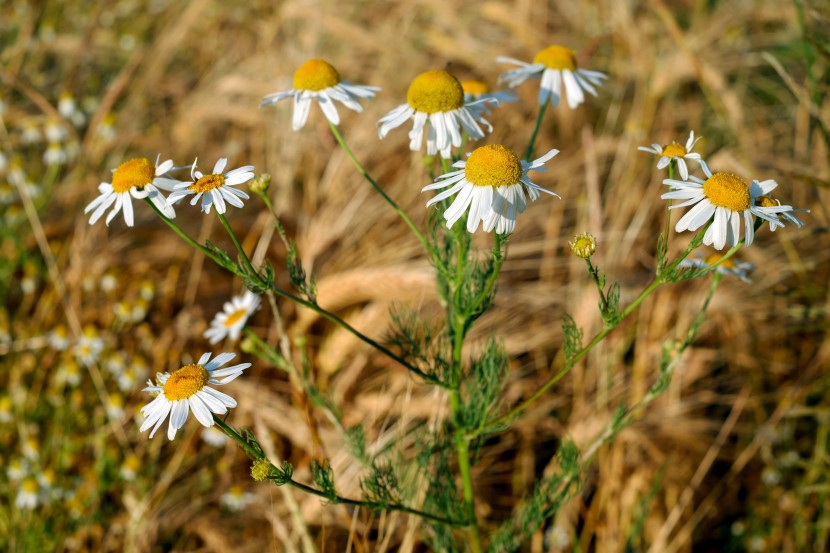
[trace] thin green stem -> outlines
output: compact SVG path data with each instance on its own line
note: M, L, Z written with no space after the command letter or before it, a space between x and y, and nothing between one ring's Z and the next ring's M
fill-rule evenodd
M267 193L267 191L264 191L259 194L266 205L266 206L273 217L275 222L275 226L280 237L287 250L290 246L285 229L281 223L277 214Z
M665 224L664 229L664 247L667 254L668 252L668 248L670 232L671 220L671 212L672 200L669 198L667 207ZM676 161L672 160L669 165L668 170L669 179L674 179L674 170L675 162Z
M538 113L534 129L529 143L524 156L525 161L530 161L533 155L533 152L538 134L539 130L540 130L542 121L549 102L547 101L541 105Z
M493 272L488 279L482 292L471 307L471 312L477 312L482 303L489 297L498 279L505 255L501 254L501 246L504 240L501 234L496 233L495 236L493 250L492 254L494 258Z
M428 513L397 503L388 504L351 499L337 495L333 497L319 490L289 478L286 483L309 494L324 498L334 503L339 503L368 508L375 510L379 509L403 512L453 526L463 526L460 522ZM216 425L232 439L237 442L251 459L260 459L264 458L261 452L251 445L248 440L214 414L213 419ZM280 470L272 464L272 469Z
M586 257L584 260L587 266L588 271L597 288L600 300L600 310L604 318L607 314L608 308L607 298L603 289L598 270L591 262L590 257Z
M224 215L217 210L216 212L219 219L229 235L240 256L242 259L245 266L251 276L256 276L256 279L260 281L259 273L253 266L247 254L244 250L232 228Z
M333 135L358 171L375 189L396 212L407 225L428 252L432 253L432 247L418 228L409 217L372 177L356 157L343 138L336 125L329 121L328 123Z

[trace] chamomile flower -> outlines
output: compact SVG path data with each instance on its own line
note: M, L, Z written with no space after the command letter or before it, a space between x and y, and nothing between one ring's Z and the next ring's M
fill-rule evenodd
M68 155L66 151L59 142L50 142L43 155L43 160L45 164L50 166L55 165L64 165L68 159Z
M14 419L13 407L13 403L11 397L5 395L0 397L0 423L5 424L12 422Z
M382 140L391 130L403 124L409 119L413 119L413 128L409 134L411 151L418 151L421 146L426 128L427 155L434 155L439 152L444 159L451 158L451 147L461 147L462 141L461 130L466 131L470 138L476 140L483 138L484 133L479 125L485 125L490 133L493 128L483 116L480 106L485 103L497 103L492 99L485 99L465 104L463 87L456 77L444 70L436 70L423 73L416 77L410 85L407 94L407 103L398 106L379 120L379 136Z
M596 87L601 86L607 75L601 72L578 68L573 50L559 45L552 45L538 52L531 63L508 57L497 57L498 62L518 65L519 68L507 71L500 76L499 82L505 82L512 88L531 78L542 78L538 95L538 104L545 105L549 100L554 108L559 104L563 86L569 108L573 109L585 101L584 91L596 97Z
M63 324L59 324L47 334L47 343L53 348L58 351L63 351L67 349L71 342L68 329Z
M210 427L206 428L201 432L201 438L210 445L217 448L222 447L230 440L227 435L215 426Z
M40 487L36 479L30 477L24 479L21 483L15 501L15 507L20 510L25 509L32 510L37 507L40 493Z
M235 353L221 353L210 362L211 353L206 353L194 364L186 365L170 374L166 373L157 375L157 385L148 386L143 390L157 395L151 402L142 408L141 412L145 419L140 428L141 433L152 427L149 437L153 436L169 415L168 440L174 440L177 430L183 427L191 410L199 422L206 427L211 427L214 423L211 413L222 415L238 404L233 398L208 386L209 384L218 385L227 384L242 374L243 370L251 366L250 362L220 369L220 367L235 357Z
M342 81L339 73L333 66L321 59L312 59L307 61L296 70L293 76L293 82L294 88L288 91L278 92L265 96L261 102L259 107L275 104L281 100L293 97L294 101L294 108L292 126L294 131L301 129L306 123L312 101L316 100L325 116L333 125L339 125L340 119L334 101L339 101L348 108L358 112L363 109L358 100L372 98L380 88L371 86L355 85Z
M652 144L650 148L641 146L637 148L639 150L661 156L657 164L657 169L662 169L669 165L671 161L675 161L682 179L687 181L689 175L686 160L692 160L697 161L700 165L704 164L699 153L692 152L692 150L701 137L695 138L693 129L684 146L675 142L662 146L658 144Z
M796 212L805 212L809 213L810 210L804 209L794 209L790 206L782 206L780 201L768 196L762 196L756 199L757 206L766 207L777 207L788 208L777 213L778 217L787 221L795 225L799 228L803 227L805 223L792 214ZM770 230L774 232L778 227L782 227L785 225L780 221L770 221Z
M85 208L85 213L92 211L89 223L94 224L110 206L114 206L106 218L107 226L117 214L123 211L123 216L126 223L131 228L134 224L132 198L139 199L149 198L152 203L169 218L175 218L175 212L172 207L167 204L160 190L171 190L173 181L162 177L174 167L171 159L159 164L158 157L155 165L146 158L134 158L123 163L114 170L111 183L103 182L98 187L100 195Z
M557 197L558 195L534 184L526 174L532 170L546 170L542 165L560 152L554 149L532 162L521 161L513 151L501 145L487 145L474 150L466 160L460 160L453 165L457 170L441 175L434 183L424 187L422 191L446 188L427 203L427 207L456 194L456 198L443 214L449 229L469 210L466 229L472 234L481 222L486 233L495 230L499 234L510 234L515 228L517 214L523 212L527 206L526 193L533 202L544 192Z
M212 322L210 327L204 334L205 338L208 338L211 344L215 344L228 336L233 340L237 340L244 326L248 319L256 310L259 306L260 302L260 296L250 291L246 291L242 296L234 296L231 301L225 303L222 312L217 313Z
M138 474L142 466L141 458L134 454L129 454L124 460L119 471L120 476L124 481L131 482L135 481Z
M758 181L754 179L750 184L734 174L724 173L712 173L707 165L703 163L702 168L707 177L705 181L692 175L689 181L666 179L662 183L671 187L672 191L662 194L661 199L686 200L681 203L670 206L670 210L694 205L678 222L675 228L678 233L687 230L695 231L712 220L713 222L704 235L703 243L721 251L726 245L733 246L740 242L741 222L742 217L745 225L745 246L751 245L754 238L754 226L753 215L777 225L781 224L776 214L793 210L790 206L765 207L756 204L756 200L776 188L778 184L773 180Z
M747 283L753 282L747 277L756 268L753 263L737 261L734 257L721 262L714 271L723 275L733 276ZM700 269L704 269L719 262L723 256L715 253L704 257L699 251L697 258L693 259L685 258L680 264L681 267Z
M464 98L465 104L471 104L470 109L476 109L485 115L490 115L489 103L499 105L502 103L513 103L517 101L517 96L511 91L507 90L493 91L491 87L486 82L477 80L461 81L461 83L464 93ZM475 103L480 100L489 100L489 102Z
M235 485L230 488L229 491L222 495L220 498L221 505L231 511L238 512L242 510L257 499L255 495L249 492L245 492L241 486Z
M238 208L243 208L242 199L248 200L250 195L233 187L244 183L254 178L254 166L248 165L224 173L228 158L220 158L214 166L211 174L204 174L196 169L198 160L194 160L191 170L191 181L180 182L174 186L173 192L169 195L167 200L168 204L172 204L189 195L195 195L190 204L195 205L201 197L201 210L208 214L215 203L217 213L224 214L226 210L226 202Z

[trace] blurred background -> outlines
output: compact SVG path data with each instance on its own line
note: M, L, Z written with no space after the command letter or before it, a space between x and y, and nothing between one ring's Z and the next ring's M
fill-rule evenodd
M527 551L826 551L830 532L830 408L827 329L830 240L827 228L830 15L826 1L501 1L417 0L392 2L278 1L5 1L0 8L0 395L0 549L7 551L427 551L423 528L413 518L323 505L320 499L250 480L247 459L235 446L190 420L174 442L138 433L138 409L150 400L140 389L154 373L173 370L207 351L240 351L238 342L211 349L202 336L215 312L243 286L186 246L144 204L136 203L136 226L89 224L82 211L117 165L132 157L171 158L180 166L228 157L231 167L249 164L272 175L271 198L308 271L317 276L320 304L378 340L387 333L391 308L417 310L423 318L440 316L432 269L414 238L338 149L317 106L304 130L291 132L291 102L259 110L262 95L292 88L292 72L308 58L325 58L349 81L384 88L359 114L340 108L342 134L369 171L418 224L425 223L428 175L419 153L409 152L405 126L378 141L376 120L404 101L408 83L422 71L447 67L460 78L496 83L502 54L525 60L552 43L575 49L579 66L608 73L607 84L577 110L549 109L535 151L562 150L534 180L563 198L543 197L519 219L501 278L495 307L475 325L468 351L478 351L490 335L502 339L512 361L505 403L514 404L544 384L561 358L563 315L569 312L589 337L601 329L595 288L566 243L578 232L591 231L600 242L595 261L622 289L623 304L634 298L654 275L656 241L667 216L657 159L637 146L685 141L691 129L704 138L696 148L714 169L779 182L776 198L810 211L804 229L762 230L738 258L756 264L751 284L724 278L696 342L686 352L667 393L598 455L582 476L581 490L523 548ZM682 338L709 288L705 279L663 287L510 429L483 444L474 473L485 535L509 515L539 477L552 471L556 449L565 437L584 447L605 429L618 405L635 405L657 377L663 341ZM316 385L338 405L347 426L363 424L371 452L393 444L396 460L411 459L416 447L410 429L447 417L446 398L315 314L280 301L280 315L296 363L307 362ZM358 497L363 470L334 426L275 368L258 362L225 390L239 401L228 422L255 430L271 459L292 461L297 479L308 483L310 458L330 458L341 494ZM286 288L285 250L261 201L255 198L228 217L255 259L270 258ZM534 125L538 80L517 87L519 102L495 108L492 141L523 151ZM183 203L177 220L191 235L232 248L215 219ZM249 325L272 344L280 337L266 308ZM692 236L672 234L671 252L682 251ZM406 481L417 497L423 486L415 473Z

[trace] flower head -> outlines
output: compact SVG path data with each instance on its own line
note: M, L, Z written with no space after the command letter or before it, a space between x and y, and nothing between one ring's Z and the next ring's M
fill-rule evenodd
M122 211L126 224L131 227L134 225L132 198L140 199L149 198L151 202L169 218L175 217L175 212L172 207L168 206L160 190L171 190L173 181L162 177L174 167L171 159L159 164L159 158L157 158L155 165L146 158L134 158L123 163L114 170L111 183L103 182L98 187L100 195L85 208L85 213L92 211L89 223L94 224L110 206L114 206L106 218L107 226L115 216Z
M683 180L688 180L688 168L685 160L694 160L703 165L704 163L699 153L691 152L701 137L695 138L693 129L684 146L675 142L662 146L658 144L652 144L650 148L642 146L638 147L639 150L661 156L657 164L657 169L663 169L673 161L675 162L679 170L680 175Z
M260 302L260 296L250 291L246 291L242 296L234 296L231 301L224 304L222 312L217 313L212 322L210 327L203 335L210 340L210 344L215 344L228 336L233 340L237 340L244 326L248 319L256 310L259 306Z
M558 105L563 87L569 107L573 109L585 101L584 92L597 96L595 87L602 85L606 75L601 72L578 68L573 50L559 45L552 45L538 52L531 63L508 57L499 57L496 61L518 65L519 68L507 71L500 76L499 82L505 82L512 88L531 78L542 78L538 98L539 105L543 105L549 100L554 108Z
M685 267L699 269L705 269L719 262L715 270L717 273L735 277L747 283L753 282L747 276L756 269L753 263L739 261L733 258L727 259L721 262L723 255L714 253L704 257L699 251L696 259L691 259L687 258L680 262L680 267Z
M221 214L226 213L226 202L238 208L243 207L242 199L249 199L248 194L234 187L255 178L254 167L250 165L224 172L227 162L227 158L220 158L214 166L211 174L204 174L197 169L197 160L194 160L191 170L191 180L180 182L174 185L173 191L167 198L168 204L172 204L189 195L195 195L190 204L195 205L201 197L201 208L203 212L209 213L212 205L216 204L216 211Z
M479 111L482 115L490 115L490 110L488 104L499 105L502 103L513 103L517 101L517 96L512 91L506 90L493 91L491 87L485 82L477 80L462 81L461 83L464 93L464 101L471 109Z
M757 198L756 202L758 206L768 208L780 208L781 210L776 213L778 217L795 225L799 228L803 227L805 223L792 214L796 212L810 212L810 210L804 209L794 209L790 206L782 206L780 201L767 195ZM769 221L770 225L770 230L774 232L779 227L783 227L784 223L780 221Z
M360 113L363 109L358 100L373 97L380 88L371 86L355 85L342 81L339 73L332 65L321 59L312 59L307 61L295 71L293 78L294 88L288 91L278 92L265 96L261 102L260 107L273 104L290 97L294 97L294 111L292 125L294 131L301 129L306 123L312 101L316 100L327 119L334 125L339 125L340 119L334 101L339 101L348 108Z
M688 230L695 231L710 221L714 221L704 234L703 243L721 251L726 245L733 246L739 243L742 217L745 225L745 246L751 245L754 237L754 226L753 215L769 222L771 226L784 226L778 218L780 213L793 211L791 206L764 206L755 202L762 196L767 194L779 185L773 180L745 182L741 177L728 173L712 173L707 165L703 163L702 168L707 177L705 181L692 175L689 181L666 179L662 183L671 187L672 191L662 194L661 199L686 200L681 203L670 206L670 210L694 205L678 222L675 227L677 232Z
M492 131L492 127L484 117L481 107L485 103L498 103L493 99L483 99L466 104L463 87L456 77L443 69L422 73L413 80L407 92L407 103L398 106L379 120L379 136L382 140L391 130L401 125L409 119L413 119L413 128L409 134L411 151L420 150L426 128L427 155L434 155L439 152L443 158L450 159L452 147L460 147L462 143L461 130L466 131L470 138L476 140L483 138L484 134L479 125L487 126L488 131Z
M589 233L583 232L574 237L573 241L569 242L572 252L575 256L585 259L589 258L596 252L597 246L596 238Z
M149 437L152 438L169 414L168 439L173 440L178 430L184 426L190 410L204 427L211 427L214 423L211 413L224 414L231 408L236 407L237 403L233 398L208 386L227 384L242 374L243 370L251 366L250 362L220 369L220 367L235 357L235 353L221 353L210 362L211 353L204 353L197 363L186 365L171 374L165 373L157 375L157 384L146 387L144 391L158 395L140 411L146 419L140 428L141 433L152 427Z
M449 229L469 210L467 230L474 233L481 221L486 232L495 231L499 234L511 233L515 228L517 214L523 212L527 208L526 193L534 202L542 191L559 198L558 195L534 184L526 174L532 170L545 171L543 164L557 154L559 150L553 150L532 162L521 161L513 151L501 145L482 146L471 153L466 161L462 159L453 165L457 170L439 176L434 183L424 187L422 191L448 188L427 202L427 207L456 194L456 198L443 214Z

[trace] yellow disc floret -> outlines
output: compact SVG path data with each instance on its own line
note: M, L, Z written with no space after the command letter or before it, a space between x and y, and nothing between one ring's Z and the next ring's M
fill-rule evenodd
M482 81L476 80L472 80L470 81L465 81L461 83L464 93L473 95L474 96L479 96L485 94L491 93L491 87L486 83Z
M163 387L163 393L168 400L173 401L186 399L194 395L208 383L209 379L209 375L207 371L203 366L196 364L191 364L183 367L171 374Z
M762 196L757 198L755 202L757 206L764 207L776 207L780 205L780 203L769 196Z
M467 180L476 186L482 186L497 187L517 184L521 179L523 172L521 163L517 155L511 150L501 145L495 144L477 148L466 161L465 174Z
M710 266L716 263L720 262L723 256L719 254L711 254L704 258L705 263ZM720 263L718 266L727 269L736 269L736 263L730 258Z
M538 52L535 56L533 62L542 64L551 69L576 71L576 62L573 50L562 46L552 45Z
M200 178L187 188L198 193L204 193L219 188L224 185L225 179L224 175L220 174L208 174Z
M718 207L723 207L736 212L744 211L750 207L750 196L749 185L742 179L736 175L725 173L715 173L703 183L703 191L705 195L712 204Z
M583 232L575 236L573 240L569 244L574 255L584 259L590 258L596 251L597 245L595 237L587 232Z
M152 163L146 158L134 158L123 163L114 171L112 179L112 184L113 190L117 193L121 193L128 192L133 186L141 190L145 186L153 182L155 174L155 169Z
M334 67L325 61L320 59L313 59L307 61L299 68L295 72L293 78L294 88L300 90L318 91L335 86L341 82L340 75Z
M224 325L227 329L233 326L241 319L247 314L247 310L243 308L236 311L229 315L225 321Z
M685 156L688 152L686 151L685 147L679 144L675 143L667 144L663 149L662 156L671 157L681 157Z
M417 111L430 114L440 112L448 112L462 107L464 103L464 90L458 79L448 72L443 70L435 70L423 73L416 77L411 83L407 93L408 104Z

